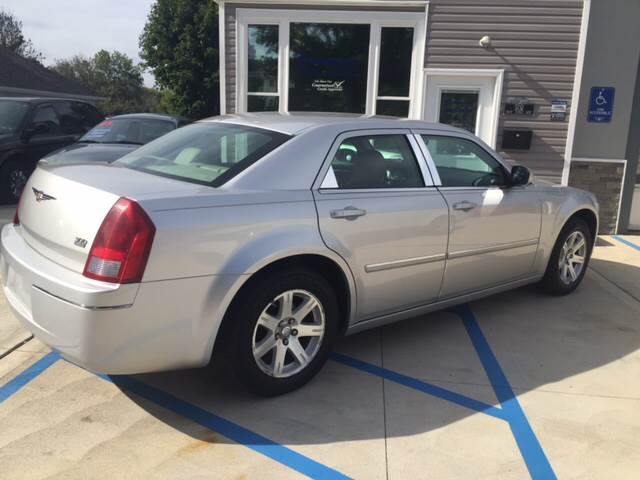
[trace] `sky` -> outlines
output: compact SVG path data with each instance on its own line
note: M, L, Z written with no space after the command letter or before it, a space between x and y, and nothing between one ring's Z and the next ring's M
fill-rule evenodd
M51 65L56 59L67 58L77 54L91 56L100 49L117 50L128 55L138 63L139 59L139 37L144 27L149 10L154 0L0 0L0 7L13 13L23 24L23 32L45 56L45 65ZM153 77L150 73L145 73L145 83L148 87L154 85Z

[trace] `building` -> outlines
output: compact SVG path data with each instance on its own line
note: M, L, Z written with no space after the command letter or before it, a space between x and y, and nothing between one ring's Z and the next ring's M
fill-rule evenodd
M599 196L602 211L601 232L623 231L630 225L640 229L640 192L636 182L640 135L640 92L637 80L640 54L640 1L632 0L291 0L220 0L221 113L265 111L318 111L392 115L443 122L471 130L507 158L530 168L538 178L589 189Z
M48 69L38 62L21 57L6 49L0 47L0 97L16 96L25 97L42 97L71 98L91 102L95 102L102 99L88 88L80 83L62 76L53 71Z

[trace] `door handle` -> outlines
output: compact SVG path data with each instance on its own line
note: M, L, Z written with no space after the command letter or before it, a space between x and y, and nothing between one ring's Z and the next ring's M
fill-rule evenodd
M348 206L343 209L331 210L330 214L331 218L337 219L341 219L354 220L358 217L366 215L366 210L360 209L352 206Z
M469 211L477 207L479 205L478 204L466 201L456 203L451 207L455 210L464 211L464 212Z

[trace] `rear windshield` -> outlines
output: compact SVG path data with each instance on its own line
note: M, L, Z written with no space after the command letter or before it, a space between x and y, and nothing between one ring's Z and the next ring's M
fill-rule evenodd
M79 141L83 143L112 143L142 145L150 142L175 129L174 123L168 121L155 119L133 118L114 118L105 120L100 123L84 135Z
M232 124L208 122L192 124L174 131L139 149L117 160L114 164L150 173L177 179L216 187L221 185L286 141L291 137L278 132Z

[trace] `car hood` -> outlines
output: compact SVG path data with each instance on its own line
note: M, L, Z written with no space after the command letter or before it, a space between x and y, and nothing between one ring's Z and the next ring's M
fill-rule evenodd
M117 144L102 144L76 143L55 151L44 158L43 161L47 163L56 165L80 163L111 163L132 151L140 147L139 145Z

